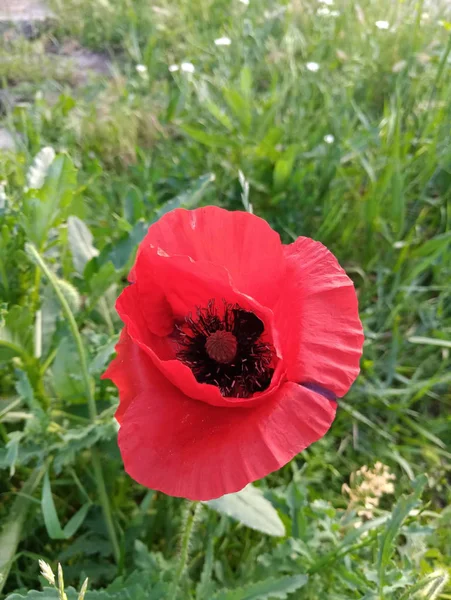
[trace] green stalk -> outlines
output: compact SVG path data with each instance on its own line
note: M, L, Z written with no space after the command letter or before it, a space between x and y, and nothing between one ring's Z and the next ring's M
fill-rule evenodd
M75 319L70 307L59 286L56 278L50 270L33 244L27 243L26 250L32 259L47 278L53 289L60 303L75 342L77 350L80 360L80 364L88 402L88 408L91 420L94 424L97 418L97 412L91 379L89 374L86 355L81 336ZM92 453L94 472L99 498L102 508L108 532L111 541L116 562L119 562L120 556L120 550L115 529L110 505L108 495L106 489L99 455L97 450L93 448Z
M190 540L193 532L193 528L196 520L196 516L200 508L201 504L197 502L190 502L187 508L186 514L186 518L182 532L181 540L180 555L179 560L168 598L170 600L176 600L180 581L185 570L187 564L189 553Z

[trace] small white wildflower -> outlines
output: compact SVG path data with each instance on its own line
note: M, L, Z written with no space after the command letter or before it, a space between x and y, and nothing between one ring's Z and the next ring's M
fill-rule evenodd
M175 72L179 71L179 65L175 64L173 64L168 67L169 72Z
M337 10L334 10L330 11L330 16L333 17L338 17L340 14L341 13Z
M249 5L250 0L240 0L241 3L245 5Z
M139 64L135 66L136 70L139 74L146 74L148 70L146 66L147 65Z
M306 63L306 67L309 71L313 72L317 72L320 68L320 66L318 63L314 62L308 62Z
M326 6L318 8L317 13L318 16L329 16L331 12L329 8Z
M333 144L335 140L335 138L332 134L328 134L324 136L324 142L328 144Z
M226 37L222 37L215 40L214 43L217 46L227 46L231 45L231 41L230 38Z
M378 29L383 30L388 30L390 25L388 21L380 20L375 22L375 25Z
M33 189L40 189L44 183L49 169L55 158L55 150L51 147L44 147L35 157L34 161L27 174L27 178L28 188Z
M189 73L193 73L195 72L195 68L193 64L189 62L185 62L181 63L181 70L184 72Z
M54 586L55 584L55 576L49 564L43 560L39 559L39 565L41 570L41 574L50 584Z
M334 0L318 0L319 3L324 4L328 6L333 6L334 4Z
M425 12L424 11L421 15L421 19L424 20L429 20L430 16L429 13Z

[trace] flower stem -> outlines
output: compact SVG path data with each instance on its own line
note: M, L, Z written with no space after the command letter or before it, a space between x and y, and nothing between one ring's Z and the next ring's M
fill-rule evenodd
M56 278L46 264L36 248L32 244L28 243L25 248L27 252L38 267L47 278L53 289L61 305L62 309L75 342L80 361L80 365L88 403L88 408L91 422L95 422L97 418L97 412L91 379L89 373L86 355L81 336L74 316L68 303L61 290ZM109 537L112 545L115 559L118 564L120 557L120 550L112 516L111 509L101 466L100 458L97 450L94 447L92 453L94 472L99 500L101 504Z
M181 537L180 555L179 560L168 598L168 600L176 600L180 581L184 572L185 571L188 559L190 542L197 514L200 509L201 505L199 502L190 502L186 511L186 515Z

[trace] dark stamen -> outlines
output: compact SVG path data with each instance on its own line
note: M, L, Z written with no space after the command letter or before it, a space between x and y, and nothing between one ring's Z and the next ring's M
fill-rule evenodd
M274 353L271 345L261 340L265 325L254 313L244 310L237 305L224 303L224 313L219 316L214 300L210 300L206 308L197 308L196 318L189 314L185 319L185 323L178 327L178 337L179 349L176 357L191 368L196 379L201 383L216 385L225 397L249 397L268 388L274 371Z

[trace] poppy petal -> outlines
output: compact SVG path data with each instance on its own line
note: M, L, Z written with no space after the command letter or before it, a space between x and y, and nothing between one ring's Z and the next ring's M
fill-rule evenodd
M293 383L286 383L270 398L254 408L226 408L211 406L187 397L164 377L145 353L124 335L123 343L118 346L117 367L110 368L108 374L119 388L121 404L117 417L120 422L119 445L127 474L141 484L174 496L180 496L195 500L207 500L240 490L248 484L282 467L297 454L324 435L333 421L337 404L308 389Z
M223 266L230 274L234 285L239 291L252 297L265 306L271 307L279 295L278 283L283 276L284 266L283 247L278 234L262 219L249 213L238 211L232 212L213 206L208 206L193 210L177 209L168 213L151 226L140 247L140 253L150 246L160 249L169 256L179 255L188 256L194 261L204 261ZM132 280L139 276L139 268L137 264L133 268L130 276Z
M347 275L331 252L320 243L305 237L300 237L292 244L285 247L287 266L284 283L279 301L275 309L275 325L279 333L289 381L319 385L338 397L344 396L358 375L364 337L358 313L358 301L352 280Z
M258 404L280 384L283 373L282 361L278 360L272 383L268 389L249 398L228 398L221 395L218 387L198 382L190 368L176 358L176 343L174 339L157 335L148 327L148 306L153 303L152 314L158 314L159 295L152 298L152 284L154 280L162 281L164 272L164 301L170 308L175 318L182 319L191 312L195 313L196 306L206 307L209 300L215 300L219 309L223 303L223 299L255 314L264 322L268 340L276 350L276 354L280 357L280 342L273 327L273 316L272 311L259 305L255 300L236 291L232 286L227 272L220 267L203 261L193 263L189 257L183 256L163 257L143 252L138 260L139 266L145 260L147 279L138 275L136 282L123 291L116 304L116 308L132 340L144 350L163 373L188 396L216 406L236 406Z

